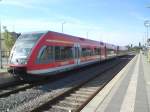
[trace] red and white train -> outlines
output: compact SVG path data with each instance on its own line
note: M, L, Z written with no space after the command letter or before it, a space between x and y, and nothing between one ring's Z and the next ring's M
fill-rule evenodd
M8 71L13 74L17 76L25 78L25 77L40 76L46 76L53 75L60 72L65 71L90 64L100 61L116 57L121 55L125 55L127 51L127 48L125 47L116 46L111 44L95 41L82 38L69 35L51 31L47 31L45 32L37 32L22 34L17 40L11 51L9 62L9 66Z

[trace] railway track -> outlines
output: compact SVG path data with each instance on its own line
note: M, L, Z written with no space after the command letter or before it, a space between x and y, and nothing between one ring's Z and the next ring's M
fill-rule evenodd
M20 80L14 79L14 80L0 85L0 98L6 97L12 94L13 94L17 93L21 91L26 91L24 90L28 89L44 84L51 82L54 82L52 81L58 80L65 77L67 75L61 74L61 77L55 77L55 78L53 77L55 80L51 80L51 78L47 79L43 81L41 81L37 83L36 82L34 83L29 83L22 81L24 80ZM70 76L72 71L73 73L73 74L86 70L87 70L88 66L89 67L97 66L97 64L93 65L91 65L84 67L83 67L80 69L73 70L66 72L64 73L66 74L70 74Z
M0 98L3 98L9 96L9 95L17 93L21 91L26 91L24 90L28 89L44 84L51 82L52 84L52 82L60 79L61 78L63 78L67 75L61 74L61 76L59 77L54 77L56 78L52 77L56 80L51 80L51 78L41 81L37 83L36 82L32 83L28 83L23 81L24 80L18 80L16 79L14 80L0 85ZM64 73L67 74L71 74L71 72L75 73L79 72L83 70L85 70L88 68L86 67L84 67L81 69L74 70L70 71ZM91 65L89 66L88 67L93 66Z
M2 72L4 73L0 73L0 90L8 88L14 86L22 84L22 81L20 81L11 76L8 72Z
M0 98L10 96L8 95L14 94L21 91L34 87L33 86L32 84L19 84L21 85L17 85L12 87L5 88L7 89L0 90Z
M2 75L9 74L7 72L1 72L0 75Z
M21 85L23 85L24 82L19 80L13 79L8 79L7 81L1 84L0 85L0 91L5 89L10 88Z
M46 79L48 80L44 80L39 82L28 83L21 80L18 80L14 82L11 82L5 85L4 83L4 85L1 89L0 87L1 91L0 89L0 98L8 97L10 95L21 92L22 91L26 91L28 89L36 87L42 85L49 83L51 80L51 83L55 81L55 80L53 80L49 79L50 80ZM56 80L57 80L61 80L57 78ZM60 78L62 78L61 76Z
M131 58L124 58L122 60L110 65L104 69L100 72L92 72L92 77L88 76L88 74L86 78L83 78L86 80L77 81L79 82L75 84L71 84L68 86L63 86L60 90L56 92L52 90L48 93L29 102L22 105L15 109L13 109L13 111L20 112L25 111L23 112L27 112L31 111L34 112L41 111L64 112L68 111L67 112L71 110L72 111L78 111L83 108L83 106L87 104L107 83L124 67ZM62 89L65 88L65 90Z

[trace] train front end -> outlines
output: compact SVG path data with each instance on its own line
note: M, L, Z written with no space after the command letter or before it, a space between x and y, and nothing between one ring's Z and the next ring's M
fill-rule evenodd
M8 72L15 76L15 77L22 78L26 77L26 71L28 63L28 60L32 52L32 50L41 36L44 34L42 33L29 33L27 34L23 34L19 36L14 45L11 51L11 53L9 59L9 65Z

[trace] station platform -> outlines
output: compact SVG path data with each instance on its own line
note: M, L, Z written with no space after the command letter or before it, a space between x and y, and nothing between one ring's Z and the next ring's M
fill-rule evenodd
M91 101L80 111L83 112L150 112L150 62L147 61L146 56L145 56L142 54L138 54L110 81Z

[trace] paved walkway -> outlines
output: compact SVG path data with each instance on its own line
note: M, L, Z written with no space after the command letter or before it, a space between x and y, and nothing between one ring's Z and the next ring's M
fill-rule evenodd
M87 105L81 112L150 112L150 68L150 62L149 64L146 60L146 57L141 54L139 54L132 59L123 70L119 72L117 76L116 76L111 80L109 84L107 84L101 92L97 94L97 96L90 101Z

